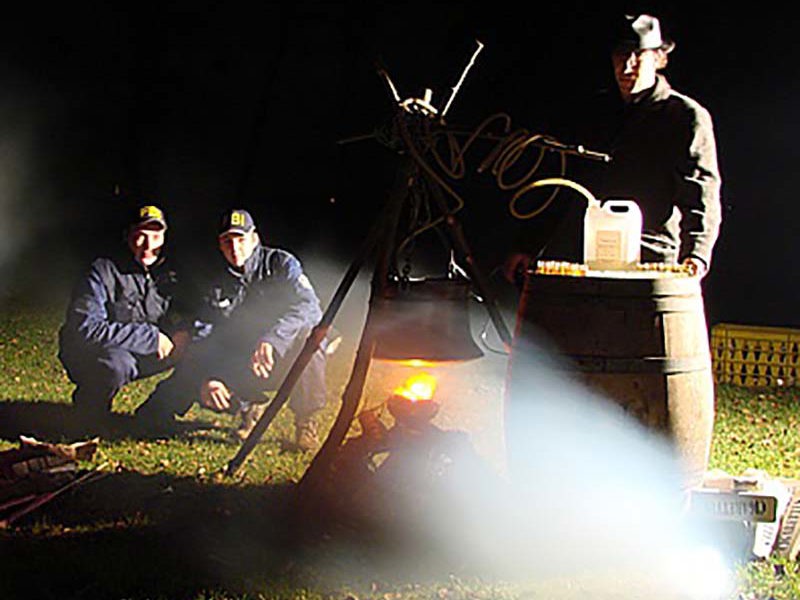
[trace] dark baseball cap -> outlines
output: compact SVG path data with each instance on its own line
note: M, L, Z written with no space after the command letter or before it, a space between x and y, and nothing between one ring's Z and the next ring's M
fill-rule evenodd
M162 210L158 207L154 205L143 205L136 208L133 214L130 225L131 229L144 227L151 224L157 224L166 230L167 224L165 216Z
M251 215L247 210L241 209L232 209L223 214L219 229L219 235L223 235L227 233L232 233L245 234L253 232L256 227L253 219Z

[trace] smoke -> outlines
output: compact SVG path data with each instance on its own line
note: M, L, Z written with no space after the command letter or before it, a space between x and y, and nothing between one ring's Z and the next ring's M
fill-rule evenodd
M328 308L350 265L356 256L343 256L341 251L327 246L308 246L299 249L297 253L302 262L304 270L308 276L321 302L323 311ZM343 337L343 344L348 348L354 348L361 334L366 316L371 273L366 266L359 273L334 315L333 326Z
M331 539L318 557L319 569L335 581L354 581L369 577L442 578L452 574L471 575L542 589L550 585L577 586L586 592L582 597L644 598L683 598L710 600L732 585L732 567L715 543L720 537L711 525L688 516L686 472L668 438L642 425L613 402L568 377L551 356L528 339L513 350L538 359L512 362L512 377L507 377L508 358L491 352L471 363L434 367L431 371L439 380L436 397L442 406L431 431L419 436L403 436L366 480L338 483L370 544ZM367 276L363 273L343 306L343 319L336 321L354 345L358 341L365 317L369 292ZM303 260L322 298L330 296L347 268L321 251ZM414 369L373 362L365 396L384 397ZM505 458L502 465L475 443L478 430L500 426ZM472 316L474 329L485 321L479 306ZM483 393L483 405L479 410L475 390Z
M541 590L550 585L576 586L585 592L580 597L713 599L731 584L730 567L713 543L716 535L711 525L688 518L685 476L677 456L667 439L638 424L615 404L563 376L556 364L547 359L529 366L505 408L505 435L508 469L502 474L476 451L468 432L442 428L417 438L407 438L392 451L357 498L361 510L369 511L371 525L383 527L384 552L370 552L368 564L395 575L440 578L455 574L509 582ZM340 549L330 571L364 568L364 558L354 559L352 546Z
M26 122L6 106L1 106L0 111L7 124L0 139L0 271L1 276L0 296L5 295L10 275L17 261L27 250L37 230L38 211L31 205L29 197L33 138L34 133L29 126L19 124Z
M35 78L42 74L18 71L6 64L0 68L5 90L0 96L0 299L15 296L28 300L59 297L70 284L72 253L65 245L64 236L74 235L74 231L64 223L64 195L65 179L81 181L79 165L69 162L75 154L75 139L68 134L70 100ZM70 167L65 175L59 168L69 163Z

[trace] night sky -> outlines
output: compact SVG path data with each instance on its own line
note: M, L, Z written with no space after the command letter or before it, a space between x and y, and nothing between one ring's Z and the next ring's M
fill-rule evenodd
M171 250L198 259L213 251L217 215L228 206L250 207L268 241L294 250L311 269L320 256L333 268L325 274L323 300L351 259L390 191L398 157L376 141L338 142L374 132L391 116L392 104L375 65L384 65L404 99L431 87L435 104L442 106L480 40L485 45L448 113L448 122L470 129L495 112L509 113L515 126L542 133L575 110L590 91L611 83L610 63L602 49L604 24L627 11L653 10L677 44L666 73L674 87L704 103L714 117L723 181L724 222L712 269L704 284L710 321L800 327L795 259L800 210L796 198L800 178L794 141L799 132L800 80L794 73L798 56L795 15L726 8L722 14L694 3L691 11L679 10L677 3L529 2L523 12L493 2L474 10L455 3L261 3L254 5L200 1L137 5L126 11L101 3L55 8L48 5L5 16L0 46L0 297L25 293L61 298L66 285L99 247L120 241L120 208L128 198L150 198L169 213ZM487 273L495 270L516 225L507 210L508 198L488 176L471 175L458 185L468 204L459 216Z

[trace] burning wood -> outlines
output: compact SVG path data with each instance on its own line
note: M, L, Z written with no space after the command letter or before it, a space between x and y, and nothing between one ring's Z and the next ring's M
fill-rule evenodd
M421 373L411 377L401 386L395 389L394 394L408 399L415 402L421 400L431 400L436 389L437 383L435 378L427 373Z
M441 405L435 398L437 380L433 375L423 372L414 375L392 391L382 405L362 412L358 416L362 434L350 438L339 448L323 484L319 486L314 497L305 500L304 509L312 507L317 518L321 511L326 514L326 521L371 531L405 531L409 522L433 505L443 502L442 495L464 477L464 473L482 473L488 470L472 446L467 432L441 429L432 422ZM385 408L395 420L391 427L384 424L378 416Z
M420 373L409 378L403 385L396 389L387 401L387 406L398 426L415 430L428 426L439 409L439 405L433 398L437 383L435 378L427 373Z

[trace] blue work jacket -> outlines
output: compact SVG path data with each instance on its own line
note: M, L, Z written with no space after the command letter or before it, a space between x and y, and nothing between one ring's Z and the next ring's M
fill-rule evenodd
M134 260L132 254L115 258L101 257L93 261L88 270L75 285L66 313L65 321L59 332L59 342L62 350L79 351L92 347L101 348L116 347L141 355L156 354L158 346L158 334L160 329L170 330L167 316L177 284L177 276L163 258L147 271Z
M263 245L257 247L240 272L224 261L212 279L200 313L200 323L207 328L204 337L213 336L224 345L252 347L261 341L270 343L280 356L284 356L298 336L307 334L310 329L319 323L322 313L319 299L312 285L303 270L300 261L288 251Z

